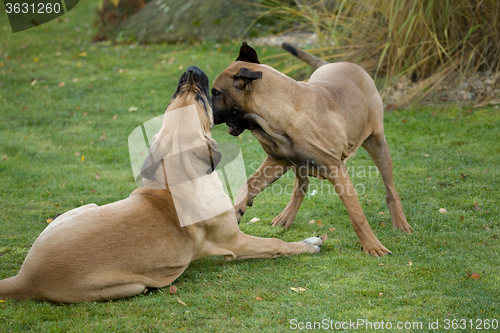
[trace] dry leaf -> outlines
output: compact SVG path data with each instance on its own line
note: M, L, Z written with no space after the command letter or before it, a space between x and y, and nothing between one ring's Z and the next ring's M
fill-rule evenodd
M470 177L468 176L470 175L461 173L461 179L466 179L464 178Z
M251 224L255 223L260 221L260 219L256 217L252 218L249 222L247 222L248 225Z
M128 111L129 112L134 112L138 110L138 108L133 106L131 106Z
M383 212L379 212L378 214L383 215L384 213Z
M447 213L447 210L443 208L440 208L439 211L439 213L444 214L442 213Z
M480 275L477 273L473 273L470 277L477 280L480 279Z
M50 218L45 221L50 224L52 221L53 223L53 218Z
M100 175L101 174L97 173L96 172L95 177L98 181L100 179Z
M177 290L177 287L175 285L171 285L169 289L169 293L171 294L175 294Z
M410 260L408 263L408 266L412 266L413 264Z
M59 87L61 87L65 86L65 82L61 82L59 85Z
M85 155L82 155L81 160L83 162L85 158Z
M93 189L91 191L92 194L97 192L97 190Z
M316 224L320 225L318 226L323 226L322 222L318 220L317 222L316 220Z
M148 292L148 288L145 288L143 292L142 293L142 294L146 294Z
M36 78L35 80L32 81L31 84L33 87L37 82Z
M38 56L37 58L36 56L33 61L36 62L40 61L39 60Z
M257 302L258 301L262 301L263 299L260 297L256 297Z
M4 303L6 301L4 300L0 300L0 303Z
M379 292L379 296L383 296L383 293Z
M402 122L405 123L407 122L407 119L403 119Z
M118 117L116 113L113 118L113 121L117 119L117 118Z
M387 225L383 222L381 222L380 225L381 227L385 227Z
M107 139L105 135L105 130L103 130L103 133L99 139L99 141L107 141Z
M76 152L75 151L74 156L79 156L82 154L80 152Z
M379 266L383 266L385 264L381 263L380 262Z
M473 208L475 210L480 210L481 208L481 206L480 208L477 202L475 202Z
M80 53L77 55L80 57L86 57L87 55L87 53L85 51Z
M429 157L429 154L424 154L423 157Z
M460 216L460 220L463 221L464 221L464 217L462 216Z
M295 292L299 293L301 292L305 292L303 291L307 290L301 287L293 288L295 287L291 287L289 288Z
M315 220L311 220L307 223L312 224L316 223L315 222Z
M328 229L332 232L336 231L335 230L335 229L336 228L332 227Z
M72 81L73 82L75 83L79 81L79 79L77 78L73 78Z
M179 299L177 299L178 303L185 306L187 304L185 303Z

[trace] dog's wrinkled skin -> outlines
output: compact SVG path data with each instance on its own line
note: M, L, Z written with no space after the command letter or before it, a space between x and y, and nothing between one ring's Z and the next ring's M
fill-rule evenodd
M236 202L242 202L235 207L239 221L247 206L252 206L254 197L290 169L295 172L295 187L290 201L282 213L273 220L273 225L290 226L293 221L306 193L309 176L326 179L332 183L348 211L352 225L359 238L365 253L380 257L390 252L379 241L373 233L364 214L345 165L347 160L361 145L369 152L381 174L387 190L387 202L395 228L410 233L412 229L407 222L393 180L391 159L383 128L383 104L372 79L361 67L350 63L328 63L305 52L285 44L286 49L317 69L311 76L308 82L298 82L266 65L260 64L255 51L244 42L237 60L225 69L215 80L212 89L212 98L215 124L226 123L229 127L229 133L236 136L246 129L250 129L268 155L258 170L247 180L248 194L238 196Z
M0 281L0 299L29 299L59 302L101 301L137 295L145 291L146 287L163 287L173 282L188 266L193 260L210 255L222 255L228 260L255 258L272 258L277 256L319 252L325 237L313 237L301 242L289 243L276 239L259 238L246 235L239 230L234 209L229 204L230 210L215 217L182 228L177 218L171 194L163 181L162 163L158 163L155 169L145 170L145 186L137 189L126 199L99 207L93 203L74 209L58 217L41 233L29 252L17 276ZM207 143L215 149L215 142L211 137L213 119L208 92L208 78L199 68L191 66L181 79L179 86L165 113L190 105L195 105ZM173 145L168 134L159 130L151 149L153 154L165 152ZM217 158L210 156L198 159L206 165L205 170L212 170ZM217 196L224 195L221 184L218 193L211 193ZM197 163L197 152L189 159ZM178 124L180 129L191 124Z

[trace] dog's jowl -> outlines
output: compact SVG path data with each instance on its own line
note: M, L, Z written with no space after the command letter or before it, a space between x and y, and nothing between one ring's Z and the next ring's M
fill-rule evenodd
M255 173L247 181L248 192L238 193L235 209L239 220L248 206L252 205L254 197L292 168L295 175L295 186L290 200L284 211L273 220L273 225L290 226L294 219L307 191L309 175L330 181L348 211L353 228L358 236L365 253L378 256L390 253L374 235L363 212L345 164L361 145L367 150L378 168L386 188L388 206L395 228L408 233L412 231L403 212L401 201L393 183L393 167L383 128L383 104L372 78L360 67L351 63L328 63L288 44L283 45L285 49L317 69L306 83L296 81L269 66L260 64L255 50L243 42L238 58L217 77L212 88L212 100L215 124L227 123L230 134L236 136L249 128L267 154L266 159Z

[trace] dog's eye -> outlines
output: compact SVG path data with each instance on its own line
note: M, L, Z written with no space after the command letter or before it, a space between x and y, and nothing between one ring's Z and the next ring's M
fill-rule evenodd
M220 91L216 90L217 89L212 89L212 95L213 97L217 97L220 96Z

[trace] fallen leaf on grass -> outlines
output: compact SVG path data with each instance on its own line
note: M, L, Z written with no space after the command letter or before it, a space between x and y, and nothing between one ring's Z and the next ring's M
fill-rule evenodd
M256 297L257 302L258 301L262 301L263 299L260 297Z
M379 292L379 296L383 296L383 293Z
M473 208L475 210L480 210L481 208L481 206L480 208L477 202L475 202Z
M83 162L85 158L85 155L82 155L81 160Z
M103 130L103 133L99 139L99 141L107 141L107 139L105 135L105 130Z
M466 179L464 178L470 177L468 176L470 175L461 173L461 179Z
M298 293L306 291L307 290L301 287L293 288L295 287L290 287L291 290Z
M429 154L424 154L423 157L429 157Z
M385 227L387 225L383 222L381 222L380 225L381 227Z
M36 56L33 61L36 62L40 61L39 60L38 56L37 58Z
M73 78L72 81L74 83L78 82L80 80L77 78Z
M0 300L0 303L4 303L6 301L4 300Z
M322 222L318 220L317 222L316 220L316 224L320 225L318 226L323 226Z
M113 118L113 121L117 119L118 115L116 113Z
M175 294L177 290L177 287L175 285L171 285L169 289L169 293L171 294Z
M413 264L410 260L408 263L408 266L412 266Z
M50 224L52 221L53 223L53 218L50 218L45 221Z
M332 227L328 229L332 232L336 231L335 230L335 229L336 228Z
M407 122L407 119L403 119L402 122L405 123Z
M439 213L444 214L442 213L447 213L447 210L443 208L440 208L439 211Z
M59 85L59 87L61 87L65 86L65 82L61 82Z
M36 78L35 80L32 81L31 84L33 87L37 82Z
M91 191L92 194L97 192L97 190L93 189Z
M315 220L311 220L307 223L312 224L316 223L315 222Z
M379 263L379 266L383 266L385 264L383 263Z
M178 303L185 306L187 304L185 303L179 299L177 299Z
M82 154L80 152L76 152L75 151L74 156L79 156Z
M128 111L129 112L134 112L138 110L138 108L133 106L131 106Z
M82 52L77 55L80 57L86 57L87 55L87 53L86 52Z
M470 276L472 279L476 279L476 280L480 279L480 275L478 273L474 273Z
M95 177L98 181L100 179L100 175L101 174L97 173L96 172Z
M256 217L252 218L248 223L247 221L247 225L255 223L260 221L260 219Z
M142 293L142 294L146 294L148 292L148 288L145 288L143 292Z

